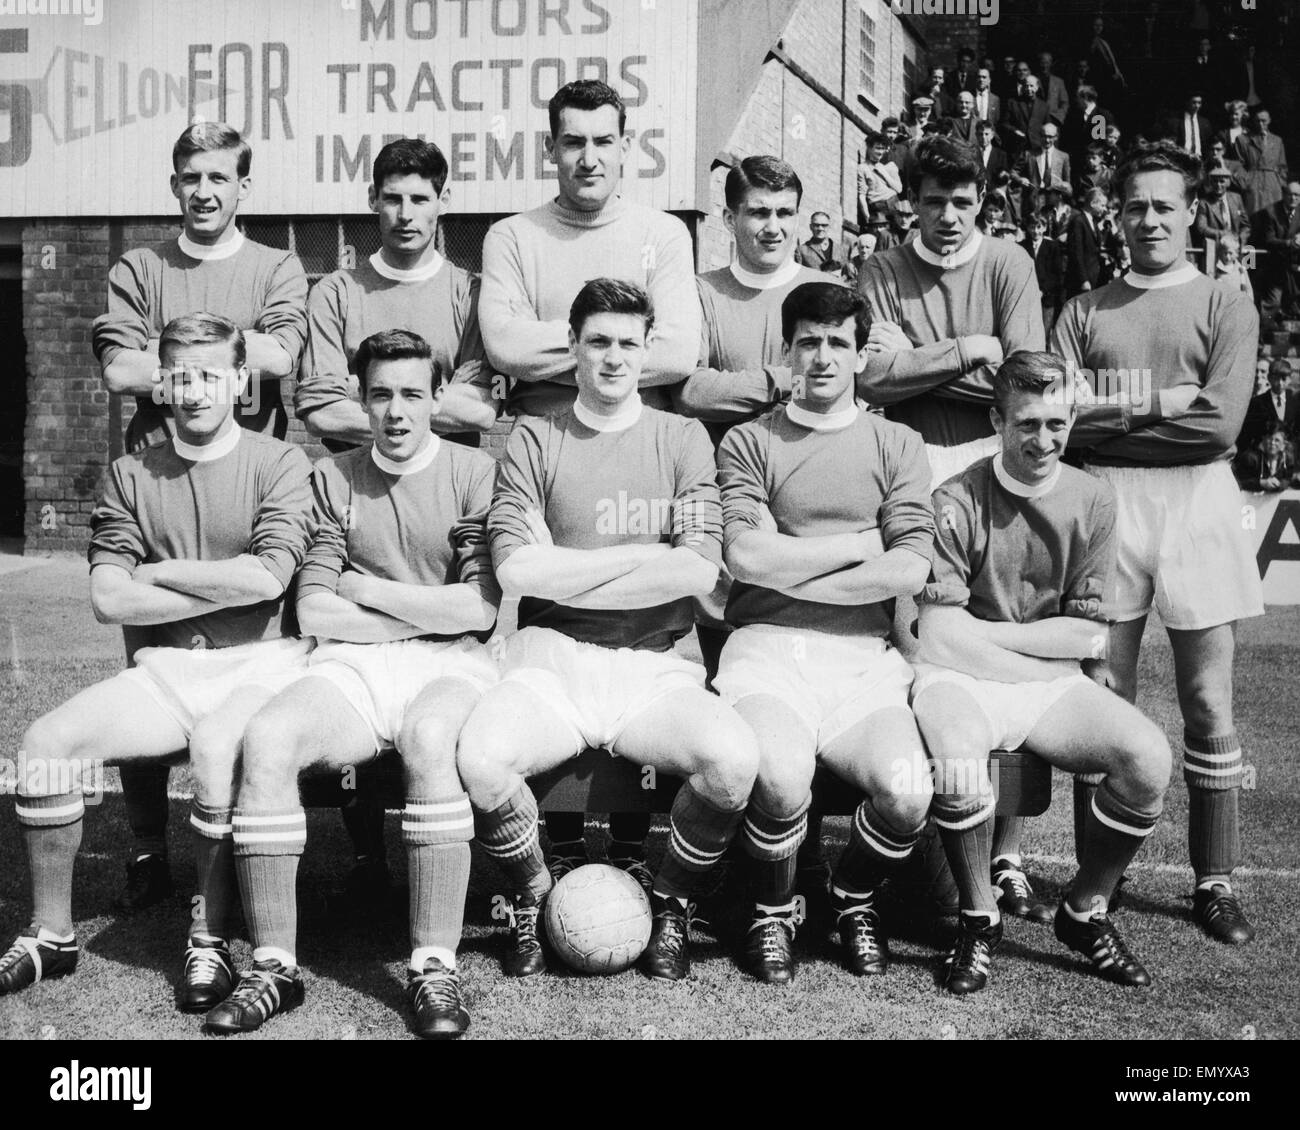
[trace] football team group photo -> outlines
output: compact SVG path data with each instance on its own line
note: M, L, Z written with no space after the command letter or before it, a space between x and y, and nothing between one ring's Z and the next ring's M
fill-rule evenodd
M1296 16L1288 3L891 4L883 0L289 3L16 4L0 18L10 136L0 152L0 237L16 239L9 363L17 368L11 527L1 530L0 1037L8 1039L1271 1039L1297 1036L1296 697L1300 619L1300 186L1285 164L1300 116Z

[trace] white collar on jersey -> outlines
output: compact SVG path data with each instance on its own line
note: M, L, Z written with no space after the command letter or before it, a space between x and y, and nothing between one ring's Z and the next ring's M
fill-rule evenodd
M234 451L240 440L241 429L231 416L226 422L226 430L209 443L201 446L188 444L177 435L172 436L173 447L177 455L186 460L197 463L213 462Z
M1151 290L1169 288L1185 284L1201 277L1202 273L1193 263L1186 263L1160 275L1151 276L1138 273L1135 269L1131 269L1124 277L1124 282L1138 289Z
M955 269L972 260L980 250L984 237L977 228L966 244L948 256L939 256L926 247L919 235L912 241L911 245L917 255L922 261L945 270Z
M371 265L380 276L393 281L410 283L427 281L435 277L445 262L444 257L435 251L431 260L422 266L411 269L401 269L390 266L382 257L382 251L377 251L368 258Z
M178 237L178 246L182 253L196 260L205 261L230 258L239 252L245 243L245 236L236 228L234 235L230 238L213 245L199 244L192 240L183 232Z
M792 256L786 263L770 274L760 274L752 272L743 267L738 260L732 263L730 269L733 276L739 283L752 289L761 290L775 289L786 285L796 277L800 270L800 265Z
M1061 475L1062 465L1058 462L1049 478L1036 485L1027 484L1016 479L1005 469L1001 451L994 456L993 465L995 476L1000 485L1010 494L1025 499L1038 499L1048 494L1056 485Z
M425 469L433 463L439 451L441 442L438 436L431 433L426 437L426 443L415 455L404 461L396 461L384 455L372 444L371 453L372 462L382 471L395 476L403 476L413 474Z
M634 396L618 412L611 416L606 416L595 413L585 406L579 398L574 401L574 415L581 423L597 432L616 432L625 430L631 427L640 419L643 409L643 404L638 393Z
M834 412L824 414L816 413L801 407L793 401L786 405L787 418L793 423L810 430L820 432L838 431L851 426L858 418L860 411L856 405Z

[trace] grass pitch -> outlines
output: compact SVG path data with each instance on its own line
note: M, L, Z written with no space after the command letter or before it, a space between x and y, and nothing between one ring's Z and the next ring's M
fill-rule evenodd
M1101 980L1055 942L1050 928L1011 919L986 992L957 1000L938 991L936 969L948 927L894 925L894 966L885 978L855 980L809 930L800 936L801 963L793 986L768 988L749 979L732 961L735 939L727 928L742 910L734 895L713 910L714 925L700 928L692 979L675 987L651 983L633 971L604 979L561 973L516 982L499 973L505 925L491 918L492 896L505 890L496 871L476 850L461 963L473 1025L467 1038L737 1039L758 1038L1006 1039L1271 1039L1300 1037L1300 996L1295 989L1294 956L1300 946L1296 677L1300 664L1300 608L1274 608L1239 632L1236 689L1238 726L1256 787L1243 793L1244 866L1235 884L1260 933L1257 943L1234 950L1206 940L1189 921L1191 873L1186 864L1186 790L1176 769L1164 817L1133 867L1117 922L1156 980L1151 990L1125 990ZM172 1003L183 950L193 871L186 803L174 800L169 831L177 896L132 919L112 913L130 838L120 796L112 793L87 816L73 899L82 959L77 974L0 1000L0 1039L202 1039L198 1018L178 1014ZM387 837L396 883L377 913L335 914L331 899L351 859L338 813L312 809L300 880L300 957L305 968L307 1005L240 1039L409 1039L403 990L407 944L403 857L395 815L388 818ZM120 633L95 623L88 608L84 564L67 558L0 574L0 757L15 757L26 724L88 684L121 669ZM1043 893L1056 893L1074 871L1069 781L1057 773L1051 810L1030 823L1025 843L1028 870ZM8 799L0 802L0 946L26 925L29 908L25 860ZM1179 749L1181 734L1167 641L1158 626L1149 632L1143 659L1141 705ZM826 820L825 853L833 860L845 840L846 820ZM186 792L187 772L173 771L172 791ZM651 836L652 861L662 849L662 828ZM592 826L588 839L599 852L602 833ZM239 942L235 959L250 961L247 943Z

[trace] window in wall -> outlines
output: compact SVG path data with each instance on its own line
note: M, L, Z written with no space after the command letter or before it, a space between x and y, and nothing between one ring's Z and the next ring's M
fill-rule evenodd
M874 6L874 0L870 5L863 5L860 12L859 65L859 85L861 93L867 97L874 100L876 96L876 23L867 9Z

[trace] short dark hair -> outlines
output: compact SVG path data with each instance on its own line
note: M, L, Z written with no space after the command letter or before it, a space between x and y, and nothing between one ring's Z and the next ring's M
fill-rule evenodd
M372 181L376 192L381 191L386 180L391 177L413 174L431 181L436 195L441 193L446 183L448 172L448 163L440 148L434 143L415 138L401 138L386 145L381 149L373 164Z
M576 339L581 337L583 327L590 316L602 313L611 313L635 315L643 319L647 335L654 325L654 311L652 299L646 290L634 283L623 279L597 278L587 282L578 293L571 306L569 317L569 325Z
M200 122L187 127L180 135L173 147L172 158L174 172L179 173L183 160L199 152L226 150L235 150L237 173L240 178L248 176L251 169L251 148L240 133L227 124L218 122Z
M1064 358L1052 352L1019 350L1007 357L992 375L992 382L995 405L1000 415L1005 417L1010 400L1015 394L1025 392L1045 394L1054 389L1062 393L1063 401L1074 404L1063 384L1067 379L1067 365Z
M160 336L158 350L160 361L164 360L171 350L178 347L225 343L230 345L235 368L243 368L246 358L246 342L243 331L233 322L221 316L204 312L199 312L180 316L167 323Z
M1166 140L1136 146L1129 153L1115 175L1115 185L1122 201L1126 200L1128 187L1133 177L1139 174L1149 172L1168 171L1176 173L1183 178L1185 199L1189 203L1195 199L1202 181L1203 171L1201 160L1175 144Z
M901 123L899 118L891 115L884 118L880 124L881 132L890 128L897 128Z
M855 322L855 342L859 351L866 345L871 323L869 307L865 298L855 290L836 283L822 282L807 282L791 290L782 303L781 311L783 343L789 348L797 325L801 320L823 325L839 325L852 316Z
M1289 380L1291 376L1291 369L1290 365L1286 359L1280 357L1275 359L1271 362L1268 375L1271 380L1275 375Z
M424 360L428 362L431 374L431 388L436 389L442 381L441 366L433 359L431 346L423 337L411 331L400 329L390 329L373 334L361 342L353 359L351 367L358 379L362 397L367 396L367 380L369 367L376 361L390 361L410 359Z
M614 106L618 114L619 134L624 134L626 125L626 107L620 95L611 87L602 81L585 79L571 82L563 86L553 95L548 104L548 112L551 138L556 139L559 133L561 112L566 107L590 112L604 105Z
M876 131L874 130L867 133L865 137L864 146L867 148L878 145L889 147L889 140L882 131Z
M796 193L797 205L802 201L802 183L793 166L778 157L767 155L756 155L744 158L738 165L731 168L725 179L724 194L727 208L733 211L739 209L749 191L754 188L777 192L792 190Z
M946 137L928 137L919 142L916 148L911 178L911 186L914 192L918 192L925 177L934 177L943 188L951 189L963 184L974 183L978 192L983 193L986 182L986 171L971 151Z

